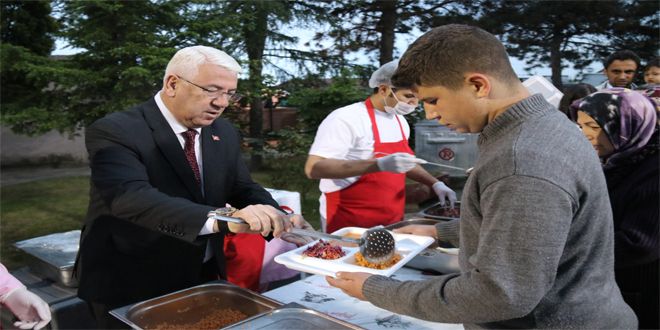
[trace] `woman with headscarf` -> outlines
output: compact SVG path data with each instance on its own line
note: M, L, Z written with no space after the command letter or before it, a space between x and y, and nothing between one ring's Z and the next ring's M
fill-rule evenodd
M594 147L602 161L612 207L615 233L615 271L616 279L626 301L633 309L637 315L640 328L658 328L659 308L658 245L659 227L659 187L658 126L657 115L654 102L641 93L621 88L614 88L600 91L572 103L572 118L577 118L577 123Z

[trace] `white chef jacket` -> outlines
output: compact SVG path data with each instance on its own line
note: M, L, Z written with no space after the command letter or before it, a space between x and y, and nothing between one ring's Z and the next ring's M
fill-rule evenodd
M364 100L338 109L329 114L323 121L318 129L313 143L308 154L326 158L346 160L361 160L375 158L373 151L374 139L369 116ZM398 118L406 138L410 136L410 128L404 116L391 114L381 111L375 110L375 116L381 142L397 142L402 140L401 132L396 117ZM359 176L339 179L320 179L319 189L323 194L336 191L346 188L358 180ZM325 195L321 194L320 201L320 213L325 230L326 206Z

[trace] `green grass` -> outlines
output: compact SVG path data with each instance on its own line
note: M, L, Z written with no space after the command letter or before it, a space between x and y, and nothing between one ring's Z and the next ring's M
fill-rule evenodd
M0 213L0 259L7 268L13 269L24 265L22 252L13 247L13 243L23 240L53 233L68 231L81 228L88 202L88 177L66 177L13 185L0 188Z
M0 260L8 269L14 269L25 265L24 254L13 246L15 242L48 234L80 229L87 209L89 188L89 177L64 177L66 178L51 179L7 186L0 189ZM320 194L317 187L318 181L306 180L297 180L298 184L309 185L305 200L301 200L301 206L304 216L316 229L320 229L318 210L318 198ZM294 187L277 187L272 185L273 177L279 174L271 170L253 172L253 179L264 186L270 188L299 191Z

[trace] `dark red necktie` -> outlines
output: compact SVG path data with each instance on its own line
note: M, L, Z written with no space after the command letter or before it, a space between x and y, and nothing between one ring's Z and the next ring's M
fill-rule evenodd
M194 174L197 184L201 184L201 178L196 156L195 151L195 137L198 131L191 129L187 131L182 133L185 141L184 151L185 155Z

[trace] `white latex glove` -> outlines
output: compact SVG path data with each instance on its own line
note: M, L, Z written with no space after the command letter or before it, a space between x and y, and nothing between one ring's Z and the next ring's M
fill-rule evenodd
M385 171L397 173L404 173L409 171L418 165L424 163L424 160L419 159L412 155L407 153L394 153L377 159L377 166L381 171Z
M440 201L440 205L445 205L445 200L449 198L449 204L452 209L457 199L456 193L442 182L443 181L439 181L432 185L433 192L434 191L438 197Z
M2 302L19 320L13 325L21 329L41 329L50 322L51 318L50 310L48 304L35 294L29 291L24 287L20 287L7 294Z

